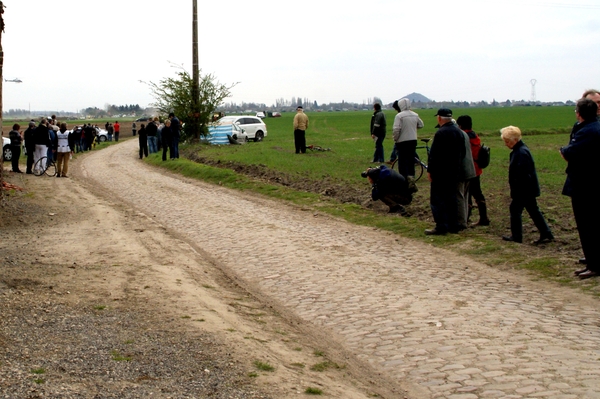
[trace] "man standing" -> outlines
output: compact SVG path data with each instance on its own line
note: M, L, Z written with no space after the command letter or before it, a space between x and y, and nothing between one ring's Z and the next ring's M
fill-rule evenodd
M569 144L560 150L562 157L569 163L566 170L567 178L563 190L563 194L571 197L573 211L585 260L586 268L574 272L579 278L584 279L600 275L600 247L598 247L598 227L600 223L600 211L597 205L597 189L594 183L600 174L600 164L597 159L600 149L600 123L597 117L599 108L594 100L586 95L587 98L577 101L576 112L578 123L574 126ZM600 94L596 93L600 100Z
M34 164L43 157L47 157L48 148L51 145L49 136L48 123L46 118L42 118L37 128L35 129L34 134L35 151L34 156ZM46 169L46 161L42 162L38 167L42 171Z
M425 230L425 235L443 235L449 232L458 233L457 202L456 193L461 171L461 163L465 155L464 134L452 120L452 110L445 108L440 108L436 115L439 128L435 134L431 147L428 164L428 179L431 183L430 204L436 226L432 229Z
M386 121L384 113L381 110L381 104L375 103L373 107L374 109L374 113L371 118L370 129L371 137L375 142L375 150L372 163L384 163L384 153L383 142L385 138L386 134Z
M172 111L169 115L169 120L171 121L170 132L170 139L171 143L170 150L170 159L179 159L179 153L178 146L180 138L180 133L181 125L179 120Z
M36 128L35 123L32 119L29 123L29 127L25 130L24 135L24 142L27 157L26 164L26 174L33 174L32 168L34 164L35 142L35 132Z
M120 125L117 120L116 122L115 120L114 127L114 133L115 141L118 142L119 140L120 129Z
M137 127L135 120L132 124L132 135L136 137Z
M306 145L305 132L308 127L309 123L308 117L304 114L302 106L297 106L297 113L294 117L293 124L294 132L295 150L296 154L306 152Z
M481 189L480 177L484 171L479 166L477 162L479 156L479 152L481 148L481 141L477 134L472 129L472 118L468 115L463 115L458 117L457 124L461 130L462 130L468 135L471 154L474 161L475 175L477 176L470 180L469 187L468 216L470 216L472 207L472 202L471 198L474 198L479 212L479 221L472 226L488 226L490 223L487 213L487 207L484 196Z
M406 178L410 185L417 187L414 183L415 167L415 154L417 143L417 130L424 127L424 123L417 114L411 110L411 101L407 98L403 98L393 103L393 107L399 113L394 117L393 130L393 137L395 144L395 152L398 158L398 171Z

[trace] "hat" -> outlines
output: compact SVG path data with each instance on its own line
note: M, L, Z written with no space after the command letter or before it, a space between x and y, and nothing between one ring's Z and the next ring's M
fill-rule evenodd
M303 109L303 108L300 104L299 107L298 105L296 109Z
M451 110L447 108L440 108L435 116L448 117L452 117L452 110Z
M34 121L30 121L29 123L29 127L35 127L36 125Z

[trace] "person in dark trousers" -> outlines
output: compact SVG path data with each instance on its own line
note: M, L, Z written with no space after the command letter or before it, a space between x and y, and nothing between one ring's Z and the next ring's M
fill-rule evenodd
M136 122L133 122L132 125L132 135L135 136L136 136L137 128Z
M464 134L452 120L452 111L447 108L440 108L436 115L439 128L435 134L430 151L428 165L428 179L431 183L430 204L436 228L424 230L426 235L443 235L449 233L459 233L458 218L457 187L460 180L462 163L466 150Z
M148 145L147 134L145 124L141 124L138 136L139 144L139 158L143 160L143 156L149 157L148 156Z
M170 150L171 146L171 121L168 119L166 119L164 125L161 130L162 150L162 161L166 161L167 159L167 152ZM171 159L173 159L172 153L171 155Z
M21 128L19 124L14 124L11 131L9 133L9 137L11 141L11 145L10 143L12 153L12 157L11 161L12 165L12 172L17 173L23 173L19 168L19 162L21 151L21 147L23 139L20 129Z
M386 119L384 114L381 109L381 104L375 103L373 107L374 112L371 118L370 127L370 131L371 137L375 142L375 150L372 162L375 163L382 163L385 161L384 156L384 151L383 142L385 138L386 134Z
M509 166L509 177L510 195L512 200L510 206L510 221L511 235L501 237L506 241L522 243L523 239L522 224L522 213L525 208L532 219L540 234L540 238L533 243L537 245L550 242L555 239L544 217L538 207L536 198L540 195L540 188L534 161L529 149L522 140L521 132L519 128L514 126L509 126L501 129L501 136L506 146L511 150Z
M581 280L600 275L600 248L598 244L600 220L600 208L598 208L598 198L596 181L600 175L600 163L597 158L600 153L600 123L597 116L598 106L592 99L586 98L578 101L576 106L577 124L574 126L569 144L560 150L561 155L569 163L566 170L567 178L563 188L563 194L571 197L572 207L585 259L586 267L574 272Z
M179 159L179 144L180 136L181 124L178 118L171 112L168 117L171 123L170 130L170 155L171 159Z
M26 174L33 174L32 168L34 163L35 141L34 133L35 133L36 126L34 121L30 121L28 129L24 133L25 148L27 157L26 164Z
M403 205L409 205L412 201L412 194L409 189L407 180L398 172L388 168L384 165L374 168L369 168L360 175L366 177L371 185L371 197L373 201L380 200L389 207L389 213L399 213L404 216L408 215Z
M117 120L116 122L115 120L114 127L114 133L115 141L117 142L119 141L120 129L120 125Z
M457 124L469 137L471 151L474 163L476 177L470 180L469 189L468 216L470 217L473 207L473 199L475 200L476 206L479 212L479 221L471 226L488 226L490 222L488 217L486 201L481 189L481 183L480 178L483 172L477 162L481 145L481 141L479 137L472 129L472 118L468 115L462 115L457 118Z
M307 115L303 111L303 106L298 106L296 110L296 115L294 116L293 123L294 134L295 152L297 154L302 153L306 153L306 139L305 134L309 124L309 120Z

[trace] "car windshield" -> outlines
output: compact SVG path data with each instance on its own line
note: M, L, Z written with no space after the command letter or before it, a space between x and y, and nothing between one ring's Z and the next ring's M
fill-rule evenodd
M237 120L237 118L235 117L224 117L220 119L217 122L221 124L230 124Z

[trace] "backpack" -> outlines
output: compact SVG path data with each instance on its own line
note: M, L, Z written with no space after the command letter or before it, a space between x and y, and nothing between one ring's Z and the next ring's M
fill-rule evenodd
M481 144L477 159L476 161L478 166L482 169L486 168L489 165L490 161L490 155L491 151L489 147L483 144Z

